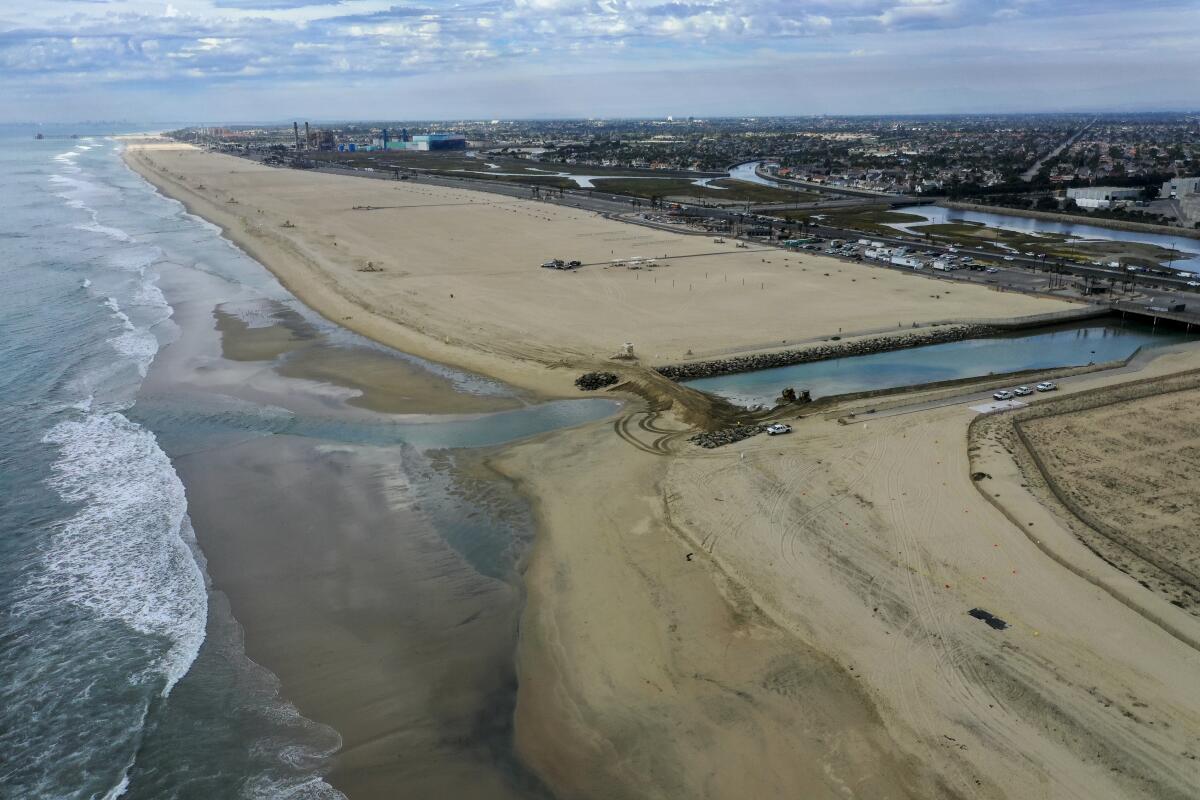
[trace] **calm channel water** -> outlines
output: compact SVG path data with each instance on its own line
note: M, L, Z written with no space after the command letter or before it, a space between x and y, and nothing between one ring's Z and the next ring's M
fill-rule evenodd
M784 387L809 390L814 398L863 391L1024 370L1083 365L1126 358L1139 348L1172 344L1196 338L1178 330L1112 322L1036 331L1022 335L968 340L695 380L687 382L689 386L741 403L772 405Z

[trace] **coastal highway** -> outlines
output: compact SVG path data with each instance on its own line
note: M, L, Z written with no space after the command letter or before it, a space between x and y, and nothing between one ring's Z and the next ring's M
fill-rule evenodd
M1092 119L1082 128L1060 144L1050 152L1038 160L1020 176L1023 181L1030 182L1037 174L1043 164L1050 159L1055 157L1071 145L1089 129L1095 124L1096 120Z

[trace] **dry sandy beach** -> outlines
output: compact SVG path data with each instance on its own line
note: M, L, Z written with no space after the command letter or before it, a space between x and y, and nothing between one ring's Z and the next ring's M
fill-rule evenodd
M271 269L305 303L332 320L403 351L500 377L519 386L552 391L568 389L576 370L548 371L548 366L607 358L628 341L651 363L660 364L687 358L774 348L829 335L896 330L916 322L1007 318L1071 308L1071 304L971 286L952 286L819 256L788 254L772 248L737 249L735 245L603 219L592 213L543 203L404 181L382 181L267 167L243 159L203 152L190 146L151 140L130 145L126 160L163 191L222 228L228 237ZM610 266L613 259L633 256L657 258L657 268L636 271ZM571 273L537 268L550 257L580 260L587 266Z
M1096 555L1000 431L971 425L988 383L930 402L894 397L873 416L851 403L794 419L795 433L704 451L684 442L695 409L662 409L634 398L620 419L548 434L492 454L488 461L532 499L539 536L524 575L527 597L520 619L516 740L519 759L559 797L1190 798L1200 793L1200 618ZM813 256L751 250L603 219L577 210L454 189L273 169L160 141L131 143L126 160L157 187L215 224L324 316L398 349L484 373L539 394L565 394L575 376L630 340L649 363L863 333L940 320L1007 318L1068 308L1067 303L952 284ZM459 722L451 709L404 709L389 693L388 674L336 659L336 643L319 639L330 608L312 607L314 662L279 676L317 719L362 735L341 766L351 798L393 797L395 775L354 774L357 757L370 764L374 743L403 740L396 715ZM1185 345L1117 370L1078 375L1063 383L1062 400L1200 368L1200 351ZM299 444L286 465L256 461L253 445L221 455L217 467L312 485ZM395 591L395 616L363 621L375 634L403 624L427 577L416 563L409 574L363 580ZM349 533L337 552L347 575L405 562L404 555ZM1185 530L1194 516L1194 494L1186 503L1139 497L1172 531L1173 560L1192 568ZM1176 462L1187 465L1200 440L1200 409L1176 402L1157 411L1175 416ZM1062 455L1063 480L1103 480L1082 468L1102 451L1117 471L1121 459L1101 441ZM320 576L320 542L301 540L281 570ZM279 644L267 612L245 621L251 656ZM445 785L502 797L507 785L477 782L469 770ZM1152 462L1154 443L1132 426L1119 446ZM496 591L494 628L511 631L513 606L502 585ZM630 255L655 256L661 266L637 272L604 265ZM537 269L548 257L577 258L589 266L573 274ZM350 680L377 700L349 709L339 699ZM248 358L287 343L251 340L243 332L234 340ZM379 402L404 402L405 383L380 379ZM486 694L494 679L462 663L462 680ZM386 459L359 454L346 470L387 471ZM478 624L469 631L494 661L500 641ZM340 587L322 585L322 595L284 594L279 604L335 597ZM978 606L1010 623L998 631L966 613ZM311 379L338 383L337 368L316 358ZM234 575L234 592L255 593L257 574ZM1048 446L1063 432L1046 421L1038 432ZM198 505L221 514L222 497ZM1154 526L1135 535L1154 547ZM371 505L366 494L335 502Z

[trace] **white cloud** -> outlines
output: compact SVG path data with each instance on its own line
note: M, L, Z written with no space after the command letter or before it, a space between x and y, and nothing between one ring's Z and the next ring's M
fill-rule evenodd
M1115 53L1150 66L1170 58L1196 64L1200 26L1193 0L739 0L460 0L452 5L441 0L170 0L111 0L105 3L41 0L19 18L0 10L0 81L66 92L82 78L117 95L123 87L153 82L167 94L172 77L225 87L269 82L276 92L303 79L307 87L328 73L331 85L349 74L449 74L464 82L522 70L588 69L591 74L622 74L632 69L748 69L787 58L800 63L842 63L847 70L859 69L864 61L884 61L931 70L1035 62L1054 63ZM0 97L0 115L16 112Z

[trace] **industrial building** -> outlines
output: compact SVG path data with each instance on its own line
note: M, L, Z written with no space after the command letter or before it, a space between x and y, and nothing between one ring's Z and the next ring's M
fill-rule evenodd
M1090 209L1108 209L1125 202L1137 200L1141 194L1140 188L1094 186L1094 187L1068 188L1067 197L1074 200L1079 207Z
M1178 219L1185 224L1200 226L1200 177L1174 178L1164 183L1160 195L1161 199L1173 201Z
M384 129L380 135L372 140L373 149L390 150L440 151L466 150L466 139L460 135L441 133L410 135L407 129L402 129L397 136L390 136L388 130Z
M1176 177L1164 183L1160 193L1160 197L1166 199L1179 199L1189 195L1195 195L1200 194L1200 177L1186 177L1180 178Z

